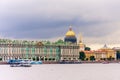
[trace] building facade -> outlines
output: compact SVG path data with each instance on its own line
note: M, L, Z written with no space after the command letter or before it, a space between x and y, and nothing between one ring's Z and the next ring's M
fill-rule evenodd
M94 56L96 61L103 60L116 60L116 51L110 48L108 48L105 44L104 47L100 49L91 51L84 51L87 59L90 60L90 57L93 56Z
M110 48L109 49L105 43L104 47L98 50L94 51L95 55L95 58L98 60L113 60L111 59L116 60L116 51Z
M61 60L68 61L78 61L79 59L79 45L70 45L68 46L61 46L60 51L61 49Z
M78 45L67 44L63 43L55 43L55 44L53 43L47 44L47 42L45 43L46 42L34 41L28 41L14 40L0 39L0 58L2 61L6 61L10 59L28 59L47 61L53 61L68 60L76 60L78 59L79 47Z
M116 51L107 47L106 45L102 48L98 50L94 51L86 51L85 49L85 45L82 41L82 36L80 35L79 43L77 45L77 39L75 34L71 27L66 34L64 40L58 40L57 42L43 41L36 41L20 40L16 40L4 39L0 39L0 61L6 61L12 59L27 59L34 60L49 61L53 62L66 61L78 61L80 56L79 52L84 52L86 56L86 59L84 59L90 60L91 55L92 57L94 56L96 60L100 60L115 59L116 61Z

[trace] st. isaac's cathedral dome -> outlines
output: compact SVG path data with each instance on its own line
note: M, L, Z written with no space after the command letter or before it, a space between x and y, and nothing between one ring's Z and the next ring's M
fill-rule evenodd
M64 41L67 42L77 43L77 39L74 32L71 27L70 27L68 32L67 32L65 36Z

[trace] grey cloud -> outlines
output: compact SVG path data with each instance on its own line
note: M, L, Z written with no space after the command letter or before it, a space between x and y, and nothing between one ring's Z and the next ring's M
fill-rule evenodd
M83 0L59 0L55 1L57 0L0 0L0 32L6 36L6 37L23 38L24 38L47 39L62 36L64 36L69 27L69 25L73 25L73 29L76 33L77 34L80 32L82 32L85 37L89 40L95 40L100 42L97 38L102 39L107 37L113 33L112 37L119 33L115 33L114 35L114 32L119 32L119 24L115 24L115 23L120 21L119 16L120 13L119 8L120 7L119 5L120 1L118 0ZM94 39L90 39L91 38L92 38Z

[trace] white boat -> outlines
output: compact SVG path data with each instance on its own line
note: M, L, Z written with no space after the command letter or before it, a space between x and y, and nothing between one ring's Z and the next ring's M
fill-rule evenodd
M42 61L29 61L31 62L29 63L34 65L35 63L35 65L38 64L42 64Z
M17 63L12 63L11 62L10 67L20 67L21 65L22 64L15 62Z
M31 67L30 61L28 60L24 60L20 61L12 62L10 65L10 67Z
M20 65L22 66L20 67L31 67L30 61L28 60L23 60L25 61L21 61Z

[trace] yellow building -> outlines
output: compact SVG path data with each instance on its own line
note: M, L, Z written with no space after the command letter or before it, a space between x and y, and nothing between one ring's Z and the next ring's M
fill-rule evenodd
M91 55L92 56L95 56L94 51L84 51L84 52L86 56L86 60L90 60Z
M90 60L90 57L93 56L95 57L96 61L101 60L116 60L116 51L110 48L109 49L105 43L104 47L95 51L91 51L90 49L90 51L86 51L85 49L85 45L82 41L82 36L80 33L79 40L79 52L84 52L86 57L86 60Z
M112 49L107 47L105 43L104 47L96 51L94 51L95 56L96 60L109 60L113 59L116 60L116 51L115 51Z
M90 60L90 57L93 56L94 56L96 61L103 60L116 60L116 51L110 48L108 48L105 44L104 47L95 51L90 50L92 51L85 51L84 49L83 53L84 52L86 56L86 60Z

